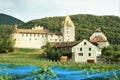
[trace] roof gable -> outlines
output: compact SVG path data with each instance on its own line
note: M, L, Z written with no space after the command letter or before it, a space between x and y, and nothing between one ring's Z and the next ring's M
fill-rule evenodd
M97 48L99 48L92 43L86 39L83 40L73 47L81 45L82 47L84 44L84 42L86 42L86 46L88 46L88 44Z

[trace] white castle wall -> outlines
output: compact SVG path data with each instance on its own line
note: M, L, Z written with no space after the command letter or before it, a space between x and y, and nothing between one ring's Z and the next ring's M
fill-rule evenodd
M61 29L62 34L61 35L57 35L54 33L49 32L51 33L47 32L49 33L38 33L39 34L31 33L27 34L29 33L25 33L25 30L23 29L22 28L23 32L18 32L20 31L16 28L18 27L16 25L13 35L12 33L12 37L15 41L15 43L14 47L21 48L40 48L46 44L48 42L65 42L70 41L68 42L76 40L75 39L75 26L73 26L73 24L70 18L67 16L67 19L65 20L69 20L71 25L67 26L63 26L62 31ZM33 28L27 32L34 30L34 31L37 30L35 31L39 30L42 30L44 32L44 28L39 26L37 27L36 25L35 28ZM64 21L66 22L68 21ZM17 33L17 29L18 31Z

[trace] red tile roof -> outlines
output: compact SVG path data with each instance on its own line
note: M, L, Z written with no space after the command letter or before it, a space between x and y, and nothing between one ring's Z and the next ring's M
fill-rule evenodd
M50 30L43 29L45 30L39 30L27 29L17 29L12 32L14 33L22 33L35 34L40 34L38 33L45 34L53 34L55 33L48 31Z
M107 42L109 40L107 40L101 36L97 36L93 37L90 41L91 42Z

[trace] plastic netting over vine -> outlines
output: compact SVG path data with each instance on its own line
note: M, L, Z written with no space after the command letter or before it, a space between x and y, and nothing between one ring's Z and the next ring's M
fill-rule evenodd
M58 67L54 66L48 67L41 67L29 65L23 65L7 64L0 64L0 79L3 80L120 80L120 69L118 70L111 71L105 72L98 72L95 70L78 70L67 68Z
M69 69L58 67L53 66L53 67L50 68L57 74L58 78L58 80L114 80L112 79L116 80L120 80L120 70L116 70L107 72L98 72L95 70L77 70Z

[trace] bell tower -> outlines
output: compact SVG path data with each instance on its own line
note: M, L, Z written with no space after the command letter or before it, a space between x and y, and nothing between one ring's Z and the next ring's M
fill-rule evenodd
M65 19L62 23L63 29L62 27L61 31L63 35L63 42L70 42L75 41L75 27L70 17L68 16L67 15Z

